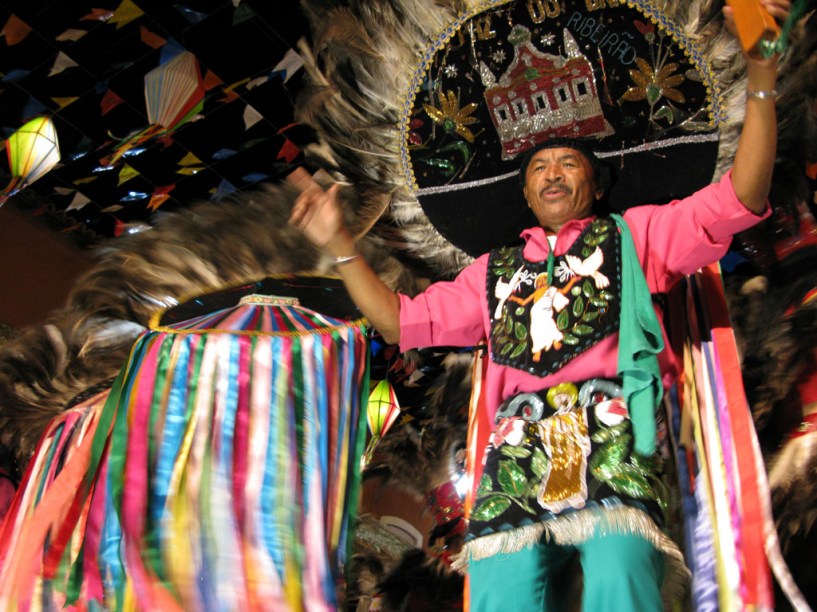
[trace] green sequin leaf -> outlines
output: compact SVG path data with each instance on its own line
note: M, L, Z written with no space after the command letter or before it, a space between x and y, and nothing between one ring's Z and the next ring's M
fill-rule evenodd
M523 340L527 338L527 329L524 324L520 323L521 322L516 322L514 326L514 333L515 337L519 340Z
M652 487L647 479L639 472L628 465L624 464L619 466L619 468L607 481L608 486L618 493L625 494L637 499L655 499L655 494Z
M620 469L624 461L627 457L632 437L628 432L602 445L588 463L591 467L592 473L598 478L606 482Z
M531 455L531 451L524 447L520 447L504 444L498 448L502 454L509 457L520 458L526 458Z
M510 317L506 317L504 321L504 325L505 329L507 335L509 335L513 332L514 322Z
M599 316L599 312L595 311L590 311L586 313L583 319L585 322L590 322L597 319Z
M531 470L536 477L536 478L541 479L547 470L549 461L546 455L542 449L538 447L533 450L533 455L531 461Z
M570 334L565 334L562 339L563 343L569 345L574 346L579 344L579 339L574 336Z
M569 313L567 310L563 310L558 316L556 322L557 327L560 331L564 331L568 327L570 320Z
M507 493L513 496L517 497L523 494L527 483L527 480L524 469L519 466L515 461L509 460L499 461L497 471L497 478L502 489Z
M590 304L598 308L607 308L609 305L608 301L604 299L596 297L590 299Z
M586 258L590 256L592 254L593 250L589 247L584 247L581 252L583 257Z
M581 287L579 286L573 286L571 289L571 293L573 296L577 296L581 294Z
M585 280L582 285L582 291L585 296L589 298L593 297L595 294L595 288L589 280Z
M606 300L610 300L615 299L615 295L608 291L604 291L604 290L599 293L599 297Z
M593 333L593 328L588 325L584 324L578 324L573 327L572 331L577 335L581 336L585 336L589 335Z
M510 355L510 358L514 358L519 356L526 351L526 343L524 342L520 342L512 352Z
M472 513L471 520L480 521L488 521L493 519L505 512L511 506L511 501L503 496L493 495L479 501Z
M598 430L592 435L591 440L596 444L602 444L615 437L617 437L627 431L631 428L630 422L626 420L616 425L608 427L603 427Z
M512 349L514 345L509 342L503 345L500 351L500 355L503 356L507 355Z
M477 496L481 497L491 492L493 488L492 478L487 474L483 474L478 487L477 492Z
M609 235L607 232L595 235L589 234L585 236L584 241L589 247L595 247L600 245L606 241Z
M584 299L580 296L575 299L572 308L572 312L575 317L580 317L583 312L584 308Z
M520 316L524 315L525 311L524 307L518 307L515 311L515 315L518 316Z

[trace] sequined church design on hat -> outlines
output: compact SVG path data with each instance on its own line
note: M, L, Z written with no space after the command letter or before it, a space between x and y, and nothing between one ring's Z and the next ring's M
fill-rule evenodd
M506 39L514 46L514 57L504 74L497 79L484 62L479 63L480 77L485 88L484 97L502 146L502 159L508 160L550 138L557 137L603 137L612 134L614 130L604 117L591 63L581 52L570 32L565 27L563 34L565 55L559 56L541 52L533 46L529 29L521 25L515 25Z

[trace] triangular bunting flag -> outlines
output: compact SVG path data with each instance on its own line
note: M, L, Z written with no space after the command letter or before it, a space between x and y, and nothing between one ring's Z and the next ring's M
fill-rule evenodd
M50 98L56 104L62 109L79 99L78 95L73 97Z
M56 37L55 40L61 42L72 41L76 41L80 39L88 33L87 30L75 29L67 29L61 34Z
M225 179L223 179L219 185L213 193L211 200L217 202L226 196L233 193L237 190L235 186Z
M106 22L113 16L114 12L107 9L97 8L92 8L91 12L82 17L81 20L94 21L99 21Z
M208 91L212 88L222 84L223 82L216 74L209 70L208 69L204 77L203 76L202 84L205 90Z
M118 178L118 186L120 186L129 180L141 174L135 169L129 165L125 164L120 171Z
M60 51L57 56L47 77L51 77L61 73L66 69L78 66L78 64L66 54L64 52Z
M242 23L251 19L256 15L252 8L245 4L241 4L237 6L237 7L233 15L233 19L232 24L234 27Z
M175 188L175 183L167 186L157 187L152 195L147 207L150 211L154 212L170 197L169 193Z
M159 65L161 65L173 59L173 58L187 50L177 41L174 38L170 37L161 48L160 54Z
M272 74L276 74L281 73L283 77L283 82L286 83L297 71L303 67L304 63L303 59L293 49L289 49L282 60L273 68Z
M157 49L166 44L166 39L150 31L144 26L140 26L140 37L143 43L152 48Z
M199 158L189 151L178 163L181 166L192 166L197 164L201 164L203 162Z
M290 140L286 137L284 144L278 154L276 158L277 160L284 159L287 163L291 163L297 156L300 152L300 149Z
M260 121L264 117L258 111L251 106L247 105L244 111L243 118L245 126L245 131L251 127Z
M80 210L90 202L90 199L80 192L77 191L74 196L70 204L65 211Z
M144 15L144 12L130 0L124 0L114 12L109 22L117 25L117 30Z
M2 34L5 36L7 45L12 46L24 40L31 31L31 27L29 26L15 15L11 14L9 17L4 27Z
M123 99L111 89L108 89L105 93L101 101L101 115L105 115L117 106L123 102Z

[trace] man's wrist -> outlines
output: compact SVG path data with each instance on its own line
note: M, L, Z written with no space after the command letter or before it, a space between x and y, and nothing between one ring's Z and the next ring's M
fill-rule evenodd
M338 234L326 244L324 250L337 261L347 258L350 261L357 256L357 252L354 241L348 231L344 230Z

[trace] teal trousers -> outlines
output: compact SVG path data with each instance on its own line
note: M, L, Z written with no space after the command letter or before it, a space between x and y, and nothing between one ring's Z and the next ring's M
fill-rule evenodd
M470 607L471 612L494 612L508 610L523 612L577 610L576 602L566 601L566 586L572 578L564 574L572 557L578 554L584 578L581 609L585 612L660 612L663 608L660 591L665 569L664 555L646 540L636 535L611 534L598 536L576 546L564 546L543 542L515 553L496 555L469 563Z

